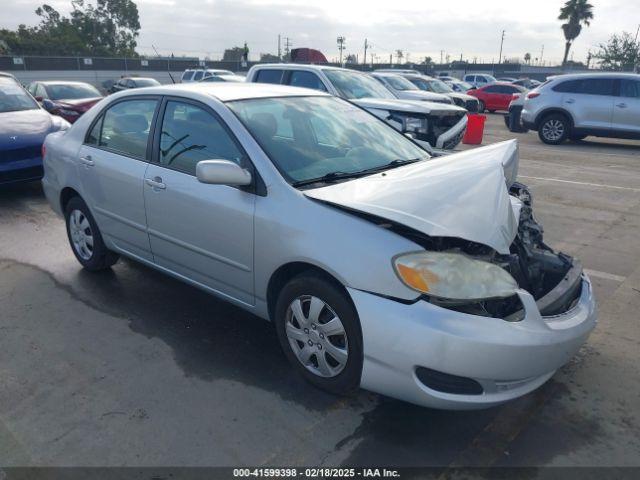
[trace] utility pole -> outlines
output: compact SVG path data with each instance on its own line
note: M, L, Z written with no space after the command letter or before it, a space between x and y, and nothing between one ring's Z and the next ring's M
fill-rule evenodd
M345 45L346 39L344 36L338 36L337 39L337 43L339 51L339 61L341 68L343 65L343 50L345 49Z
M282 35L278 34L278 58L281 62L282 59L281 50L281 36Z
M440 65L444 64L443 63L443 58L444 50L440 50Z
M505 34L505 30L502 31L500 49L498 65L499 64L501 63L503 47L504 40Z
M544 51L544 43L542 46L539 62L539 65L542 65L543 62L542 62Z
M635 39L635 43L637 43L639 34L640 32L640 24L639 24L636 32Z
M292 43L290 37L284 37L285 40L284 45L285 57L287 61L290 61L290 48L292 45Z
M367 65L366 64L367 52L368 46L369 48L368 41L365 37L364 46L364 51L363 64Z

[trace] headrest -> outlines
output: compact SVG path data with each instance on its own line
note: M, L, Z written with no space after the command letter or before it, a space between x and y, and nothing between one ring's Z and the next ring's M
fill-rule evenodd
M258 131L260 136L267 138L272 138L277 132L277 122L273 114L265 112L255 114L251 116L250 125Z
M138 133L145 132L148 128L148 122L145 116L140 114L125 114L118 116L114 127L118 132L123 133Z

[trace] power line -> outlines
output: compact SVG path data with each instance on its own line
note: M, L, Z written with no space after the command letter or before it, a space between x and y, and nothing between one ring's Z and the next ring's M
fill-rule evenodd
M343 62L342 59L343 55L343 51L346 47L345 46L346 38L343 36L339 36L337 37L337 41L339 52L339 61L341 66L343 66Z

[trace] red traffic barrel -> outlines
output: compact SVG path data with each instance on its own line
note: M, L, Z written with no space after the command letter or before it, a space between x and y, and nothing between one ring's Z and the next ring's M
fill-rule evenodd
M484 125L486 120L486 116L481 114L476 114L468 113L467 116L468 120L467 127L465 134L462 141L465 144L474 145L478 145L482 143L484 129Z

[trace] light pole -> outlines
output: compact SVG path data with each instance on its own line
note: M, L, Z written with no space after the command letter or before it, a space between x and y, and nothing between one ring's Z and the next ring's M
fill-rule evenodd
M503 46L505 35L505 30L502 31L500 48L498 64L501 64L501 60L502 56Z
M343 62L342 59L343 55L343 51L345 48L345 44L346 38L343 36L339 36L337 37L337 41L339 52L339 62L341 67L343 66Z

